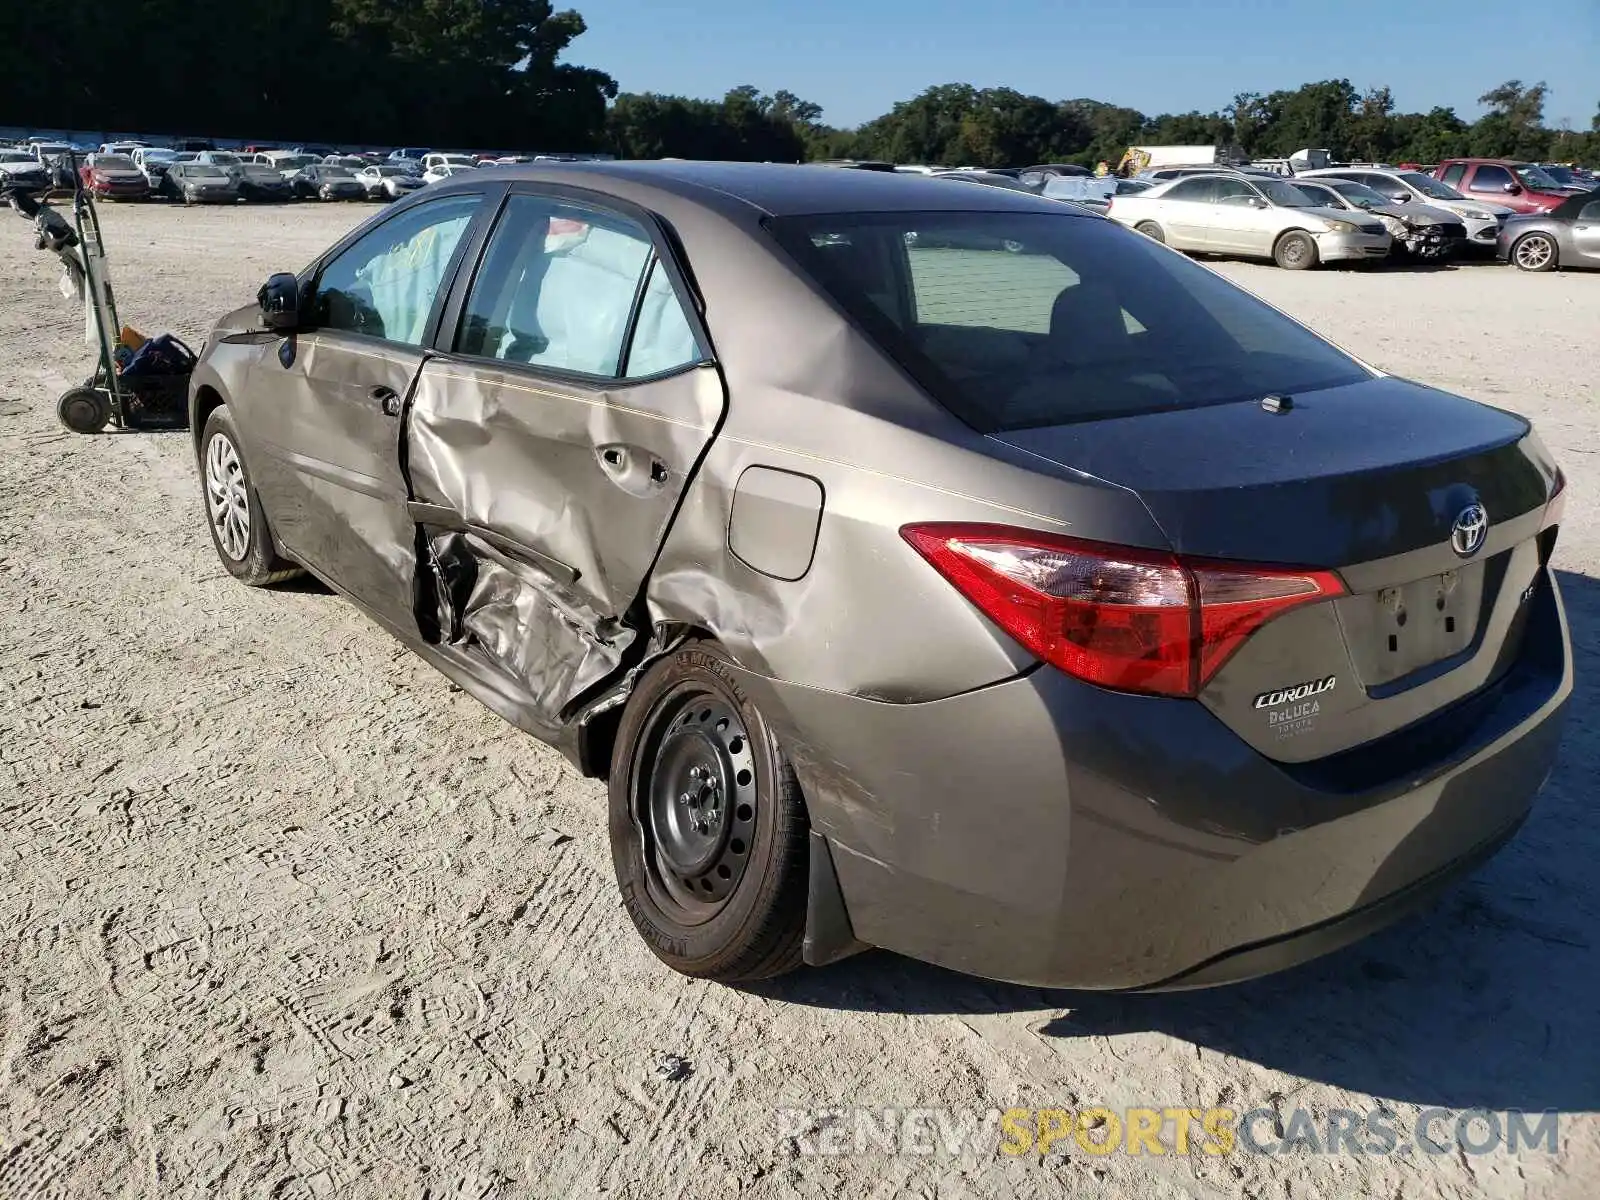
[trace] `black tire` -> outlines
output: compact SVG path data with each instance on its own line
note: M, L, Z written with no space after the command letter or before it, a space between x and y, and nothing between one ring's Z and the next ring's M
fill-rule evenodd
M269 527L257 493L249 477L238 434L227 406L212 410L204 426L199 443L200 484L206 524L219 560L229 573L247 585L261 587L281 582L302 574L301 568L277 555ZM248 516L242 539L230 548L219 531L209 470L209 460L215 439L223 439L231 451L232 466L225 476L243 495L229 487L229 496Z
M1291 270L1300 270L1309 269L1317 265L1319 256L1315 241L1310 235L1300 231L1291 231L1281 236L1274 247L1273 256L1276 263L1280 268Z
M1508 258L1519 270L1542 273L1555 270L1559 262L1559 247L1550 235L1539 232L1525 234L1512 245Z
M1159 243L1165 243L1164 235L1159 225L1152 221L1142 221L1135 226L1136 231Z
M85 386L71 389L61 395L57 405L58 420L68 429L78 434L93 434L101 432L111 420L112 410L109 395L94 387Z
M623 901L637 930L658 958L681 974L729 983L769 978L800 966L806 912L809 824L798 782L761 713L739 686L725 655L710 643L692 643L656 663L638 683L620 724L610 775L609 829L614 866Z

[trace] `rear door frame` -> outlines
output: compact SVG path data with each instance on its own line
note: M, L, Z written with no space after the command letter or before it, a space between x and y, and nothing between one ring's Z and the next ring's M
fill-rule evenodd
M727 417L731 395L705 316L705 301L676 233L660 213L612 193L561 182L513 179L490 205L455 273L430 334L430 350L417 375L420 380L433 362L485 366L483 358L456 353L455 343L469 297L487 261L492 241L514 196L527 196L588 208L621 217L638 226L650 239L652 257L665 271L703 357L689 370L714 372L721 399L720 411L690 465L633 599L643 595L665 541ZM420 622L406 633L426 645L436 660L449 664L452 676L517 725L554 741L582 696L600 690L638 655L628 653L601 684L589 686L553 711L546 700L487 661L469 656ZM542 554L534 547L496 537L494 530L474 524L470 514L450 512L417 498L415 479L408 467L415 386L404 407L398 441L417 535L411 563L420 593L431 566L415 557L426 541L425 522L457 520L461 528L515 559L531 561L559 583L571 570L565 562ZM514 363L497 363L495 369L550 384L603 389L602 380L553 368ZM614 386L637 386L651 381L624 378L644 301L647 267L635 292L624 333ZM636 628L633 647L642 649L649 631Z

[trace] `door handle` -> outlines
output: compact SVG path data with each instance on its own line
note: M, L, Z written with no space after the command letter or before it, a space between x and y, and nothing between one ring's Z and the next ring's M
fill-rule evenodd
M398 393L389 387L380 385L371 389L369 395L380 404L383 413L388 416L398 416L401 411L401 399Z

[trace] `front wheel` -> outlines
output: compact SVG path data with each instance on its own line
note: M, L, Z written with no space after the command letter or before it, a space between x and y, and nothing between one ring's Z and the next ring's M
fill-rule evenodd
M239 447L239 436L226 406L213 410L205 424L200 440L202 491L212 541L222 565L232 576L251 586L267 586L299 575L301 569L277 555L268 524Z
M1307 234L1300 232L1290 232L1280 238L1274 249L1274 260L1280 268L1292 270L1303 270L1316 266L1318 259L1318 251L1314 240Z
M657 957L681 974L729 983L772 977L800 964L806 909L809 824L797 780L760 711L741 688L727 658L716 648L699 642L680 649L653 665L635 689L619 728L610 777L609 829L614 866L624 903L635 926Z
M1518 240L1512 248L1511 259L1519 269L1532 272L1546 272L1555 269L1558 261L1558 252L1555 242L1549 235L1541 233L1531 233Z

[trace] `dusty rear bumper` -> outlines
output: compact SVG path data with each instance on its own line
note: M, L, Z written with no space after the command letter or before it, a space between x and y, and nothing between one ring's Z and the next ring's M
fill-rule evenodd
M806 791L814 826L827 839L851 928L859 940L972 974L1043 986L1132 989L1203 986L1247 978L1335 949L1394 919L1476 865L1520 823L1555 759L1572 678L1564 614L1552 579L1534 598L1524 659L1488 693L1371 748L1394 762L1360 761L1342 776L1324 766L1289 767L1260 757L1199 704L1103 692L1050 669L928 705L887 704L750 678L749 685L777 724Z

